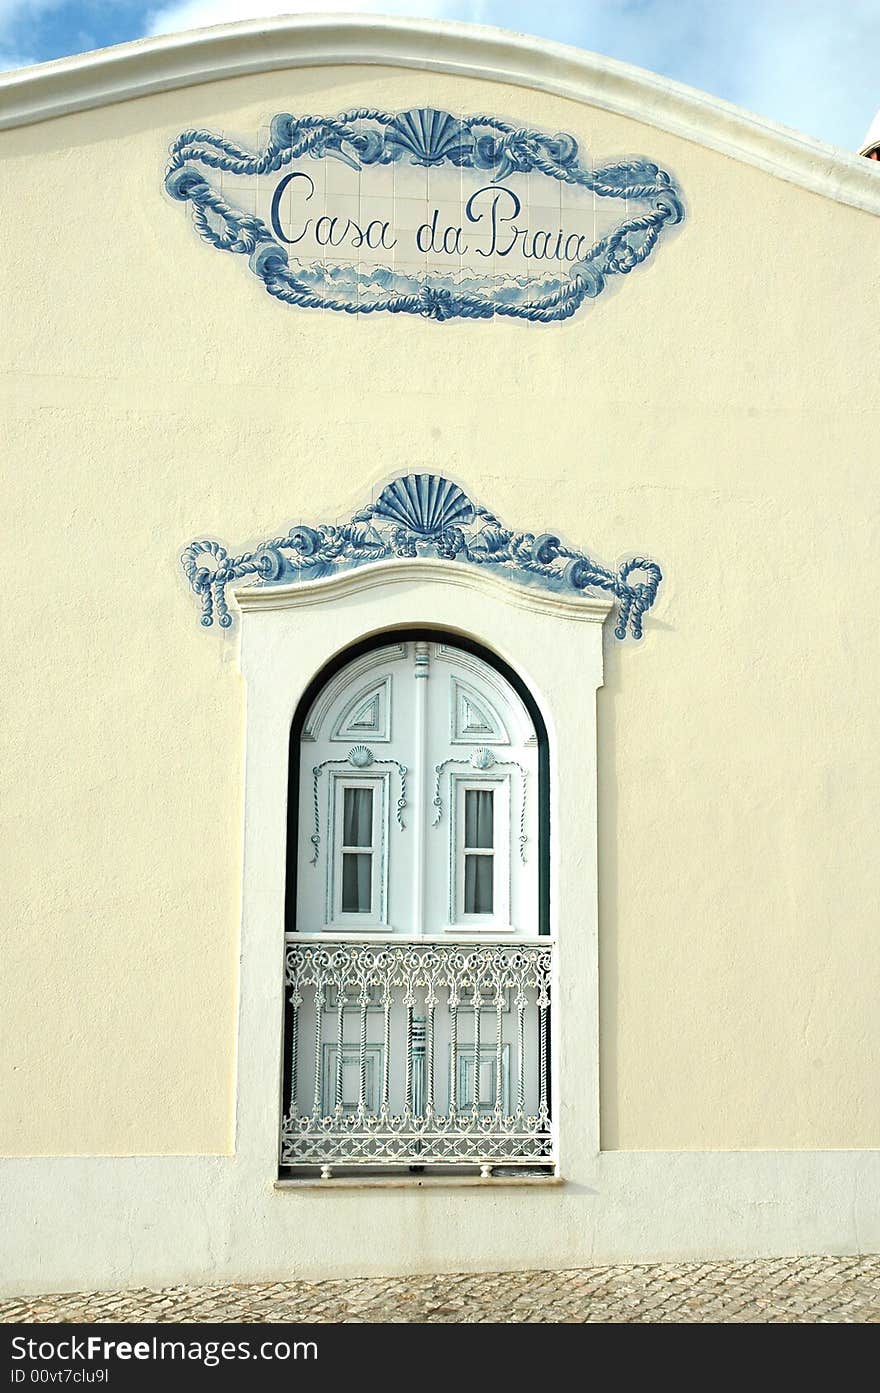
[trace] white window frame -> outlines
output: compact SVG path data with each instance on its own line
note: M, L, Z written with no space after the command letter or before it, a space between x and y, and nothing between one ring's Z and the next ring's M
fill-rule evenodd
M288 763L291 727L298 704L319 671L349 647L376 633L393 643L395 630L432 628L469 637L503 659L532 691L546 721L549 741L550 835L550 933L557 946L556 980L566 983L564 1008L551 1013L551 1044L559 1168L568 1179L590 1186L599 1145L597 809L596 691L602 680L602 628L613 600L519 586L478 568L420 557L392 559L316 580L265 586L242 584L232 591L241 611L241 665L247 684L243 899L237 1089L237 1150L241 1171L270 1183L277 1177L279 1104L282 1095L284 1002L280 942L283 937L288 836ZM394 1229L394 1241L405 1244L406 1226Z
M330 802L328 824L330 835L326 858L325 931L346 931L372 933L387 931L389 776L387 772L355 774L350 770L342 771L331 771L328 793ZM369 787L373 790L372 841L368 850L372 856L371 895L371 909L369 913L342 911L342 878L344 789Z
M450 862L450 917L449 932L500 933L513 931L510 921L511 865L510 776L506 774L481 775L452 773L451 777ZM493 911L489 914L465 913L465 803L468 790L493 791Z

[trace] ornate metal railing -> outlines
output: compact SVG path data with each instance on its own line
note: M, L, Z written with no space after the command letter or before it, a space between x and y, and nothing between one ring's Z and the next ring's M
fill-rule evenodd
M494 1166L554 1166L550 1090L550 1019L553 946L545 940L496 942L319 940L291 936L286 947L286 983L289 990L285 1116L282 1123L281 1160L283 1167L319 1167L326 1179L335 1167L457 1165L477 1167L487 1176Z

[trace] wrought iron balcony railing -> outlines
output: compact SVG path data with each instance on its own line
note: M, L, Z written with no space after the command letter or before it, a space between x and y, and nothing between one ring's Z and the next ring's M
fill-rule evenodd
M554 1166L550 1098L550 1019L553 946L545 939L481 943L446 940L355 941L290 935L286 950L286 982L289 992L286 1099L281 1142L283 1167L319 1167L326 1179L335 1167L448 1165L478 1167L485 1177L495 1167Z

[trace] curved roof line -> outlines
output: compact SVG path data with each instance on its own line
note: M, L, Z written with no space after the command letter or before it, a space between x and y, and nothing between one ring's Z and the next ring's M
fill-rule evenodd
M247 74L290 68L352 64L400 67L462 75L522 86L583 102L643 122L752 165L803 188L869 212L880 213L880 180L876 163L798 133L720 99L636 67L569 46L494 28L457 23L340 14L252 20L137 41L0 75L0 128L25 125L145 95Z

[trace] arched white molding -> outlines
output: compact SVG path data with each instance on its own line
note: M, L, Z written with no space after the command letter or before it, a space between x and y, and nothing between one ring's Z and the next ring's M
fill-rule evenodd
M280 584L245 583L231 587L231 592L242 612L323 606L327 600L360 594L373 589L431 581L443 586L469 590L473 596L506 600L508 604L540 614L553 615L571 620L602 623L615 603L610 599L532 588L474 567L426 557L393 559L355 568L321 579Z
M880 213L880 172L868 161L746 111L720 99L636 67L568 46L488 27L443 22L346 15L285 17L243 22L139 41L0 75L0 128L24 125L149 94L247 74L290 68L366 64L444 72L509 83L573 99L640 121L742 161L813 192L873 213Z
M393 646L396 631L428 628L471 638L506 662L524 681L542 711L548 734L551 836L549 905L550 933L556 941L559 981L565 985L565 1007L553 1015L555 1076L561 1107L555 1121L560 1162L567 1179L577 1179L598 1154L598 936L596 692L602 681L602 625L614 603L609 599L578 600L527 589L469 567L419 557L356 568L335 576L298 584L241 586L234 592L241 608L241 668L247 685L243 880L236 1117L236 1156L265 1185L273 1181L278 1157L278 1111L282 1065L282 948L287 864L287 787L290 729L299 702L323 667L360 641L382 633ZM434 795L430 782L420 790L424 800Z
M364 677L373 672L378 663L404 659L406 655L406 643L390 643L383 648L374 650L363 656L360 661L349 665L346 673L340 675L326 684L318 695L304 722L301 738L306 742L315 740L319 737L324 721L340 693L349 682L359 675Z
M517 715L517 730L511 733L531 744L537 744L531 718L524 704L515 693L511 693L509 686L498 674L490 670L469 655L458 650L454 644L439 643L435 660L441 672L445 664L452 664L471 673L494 692L499 706L508 704ZM455 744L454 731L450 729L451 740Z

